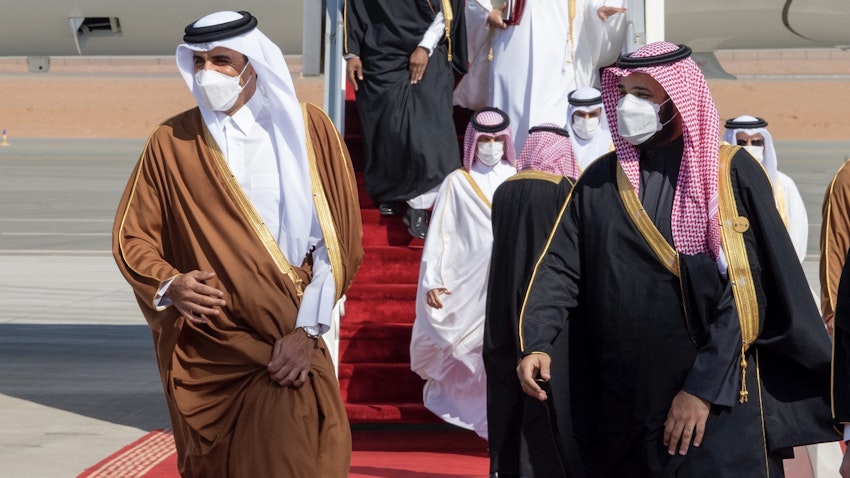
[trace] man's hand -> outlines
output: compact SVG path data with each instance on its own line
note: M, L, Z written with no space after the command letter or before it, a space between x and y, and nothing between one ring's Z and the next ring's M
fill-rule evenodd
M489 13L486 22L487 26L494 28L503 30L507 29L508 25L504 22L503 17L504 10L507 8L507 3L504 3L501 7L497 9L492 9Z
M421 81L428 63L429 57L429 52L423 47L417 47L410 56L409 62L410 64L410 84L414 85Z
M297 388L302 386L306 383L311 363L315 340L307 336L304 330L297 328L292 332L282 337L275 342L272 356L267 368L270 374L270 378L281 386Z
M690 445L692 436L694 448L700 446L710 408L710 402L680 390L674 398L670 407L664 426L663 444L668 447L669 455L675 455L677 448L680 455L685 455Z
M212 272L195 270L190 272L176 276L172 281L165 293L183 317L192 322L199 324L206 324L210 317L219 315L218 307L226 306L226 302L222 299L224 295L222 291L203 283L212 280L216 275Z
M348 81L352 84L354 91L358 91L358 81L363 81L363 67L362 62L359 57L353 57L346 60L346 72Z
M530 396L542 401L547 400L547 394L539 386L536 379L538 375L541 380L548 381L551 377L550 370L551 362L551 358L548 354L534 353L524 357L519 364L517 368L517 374L523 391Z
M598 9L597 12L598 17L604 22L610 17L616 14L621 13L626 13L628 9L622 8L603 6Z
M850 452L844 454L841 465L840 464L839 472L842 478L850 478Z
M450 295L451 293L448 289L444 288L435 288L428 291L426 298L426 304L433 308L440 309L444 306L440 299L440 294L445 294Z

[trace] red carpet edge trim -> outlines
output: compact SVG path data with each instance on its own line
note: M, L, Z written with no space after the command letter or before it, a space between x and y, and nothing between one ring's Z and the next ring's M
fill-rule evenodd
M154 430L85 471L77 478L126 478L144 475L166 459L175 452L174 438L170 430Z

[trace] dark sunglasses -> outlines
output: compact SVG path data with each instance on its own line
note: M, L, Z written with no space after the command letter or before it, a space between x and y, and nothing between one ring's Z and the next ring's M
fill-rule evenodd
M755 146L764 146L764 140L762 139L738 139L737 141L737 145L744 146L748 145Z

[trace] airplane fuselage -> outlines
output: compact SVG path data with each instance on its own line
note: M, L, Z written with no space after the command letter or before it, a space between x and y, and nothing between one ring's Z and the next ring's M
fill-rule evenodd
M171 55L181 40L185 25L213 11L235 7L229 2L213 0L202 2L180 2L161 0L138 2L105 0L4 0L0 6L0 56L53 56L84 55L88 56ZM809 48L850 46L850 1L839 0L665 0L663 14L664 38L672 42L689 44L695 51L710 52L718 49ZM295 0L242 0L237 8L252 12L260 21L260 29L282 48L285 54L302 54L304 28L322 29L322 25L304 21L304 2ZM652 1L647 1L647 15L653 15Z

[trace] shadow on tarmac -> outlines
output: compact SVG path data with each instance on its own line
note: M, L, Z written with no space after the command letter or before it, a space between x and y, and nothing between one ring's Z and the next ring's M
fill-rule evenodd
M169 426L169 420L157 367L150 329L145 325L74 325L0 324L0 393L92 418L148 431Z

